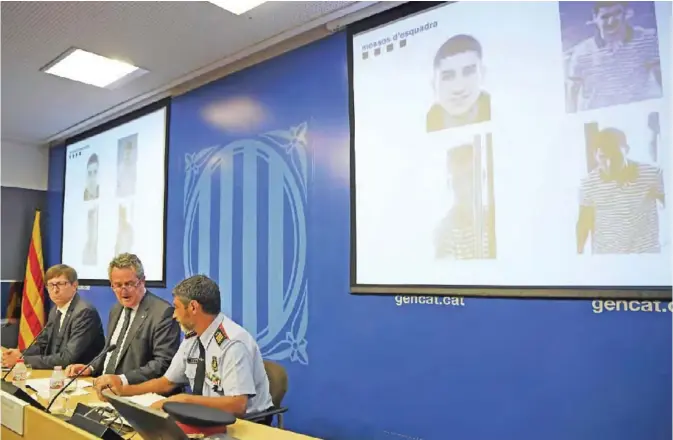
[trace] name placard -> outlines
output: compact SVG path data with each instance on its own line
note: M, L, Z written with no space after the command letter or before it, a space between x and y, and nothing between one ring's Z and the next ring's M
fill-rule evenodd
M24 429L24 419L25 407L29 404L3 391L0 391L1 413L0 414L2 425L23 437Z

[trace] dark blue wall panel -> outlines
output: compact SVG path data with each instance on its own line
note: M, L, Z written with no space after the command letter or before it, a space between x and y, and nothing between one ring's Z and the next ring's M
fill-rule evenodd
M241 72L177 98L173 103L169 160L167 269L169 287L188 275L205 272L218 281L222 290L223 310L256 334L265 357L281 361L290 374L288 428L330 439L414 439L619 440L667 440L671 438L671 316L665 303L662 312L595 312L590 301L490 299L466 299L463 305L406 304L391 297L366 297L349 295L349 139L345 34L338 34ZM60 206L63 171L62 148L51 151L49 209ZM106 314L115 299L109 288L98 287L82 293ZM61 221L52 215L49 230L49 262L58 261ZM169 289L157 292L168 298Z

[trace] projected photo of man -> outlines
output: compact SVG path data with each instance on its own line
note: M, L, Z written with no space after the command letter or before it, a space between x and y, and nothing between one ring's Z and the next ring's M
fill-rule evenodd
M99 185L98 180L99 166L99 162L97 154L93 154L88 158L86 169L87 167L86 181L84 193L83 198L84 201L88 201L98 199L99 195Z
M562 35L566 67L566 110L570 113L624 104L662 97L662 81L654 2L625 2L599 1L595 2L559 2Z
M120 203L118 211L118 228L115 249L115 255L118 255L122 253L131 253L133 248L134 234L132 222L130 220L130 214L129 212L131 208L121 204Z
M435 102L427 113L426 122L426 132L432 132L491 120L491 101L490 96L483 88L485 68L482 62L482 47L479 41L470 35L459 34L452 37L441 46L435 55L434 62L433 86Z
M590 170L587 176L581 180L579 195L579 215L576 227L577 241L577 251L580 255L585 252L586 242L591 239L591 254L618 254L659 253L661 249L660 240L659 209L665 208L665 197L663 173L661 169L655 165L634 160L629 158L631 148L624 132L616 128L603 128L591 136L591 130L586 130L590 138L587 142L593 157L590 161ZM646 144L643 149L650 149Z
M87 237L83 251L82 262L85 265L97 265L98 231L98 207L94 207L88 211L87 228Z
M134 134L118 140L117 180L117 197L125 197L135 194L137 173L137 147L138 135Z
M434 238L435 256L438 259L468 260L473 259L496 259L495 206L493 191L493 159L491 135L477 136L472 144L460 145L449 150L447 154L446 166L450 191L452 195L452 205L437 227Z

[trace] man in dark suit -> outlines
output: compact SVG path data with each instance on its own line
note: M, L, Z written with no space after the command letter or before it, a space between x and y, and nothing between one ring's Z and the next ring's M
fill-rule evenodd
M177 352L180 342L180 326L173 318L174 309L171 304L146 290L143 264L136 255L124 253L113 259L108 269L111 286L118 300L109 315L106 344L116 344L116 348L85 371L84 376L98 376L96 383L129 384L137 384L163 375ZM83 369L86 365L77 364L68 366L65 373L69 376L73 376Z
M64 367L73 363L88 363L104 348L105 340L101 320L97 310L77 294L78 280L76 271L71 267L60 263L48 269L45 275L47 289L51 300L54 304L50 311L45 328L34 344L22 353L15 349L6 351L3 357L3 366L12 367L21 355L25 362L36 369L51 369L56 366Z

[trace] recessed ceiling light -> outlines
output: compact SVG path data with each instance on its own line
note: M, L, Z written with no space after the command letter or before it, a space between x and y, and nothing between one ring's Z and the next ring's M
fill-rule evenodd
M211 3L231 12L237 15L242 14L256 7L265 2L266 1L254 0L222 0L218 1L211 1Z
M41 70L49 74L103 88L113 88L147 71L125 62L108 58L76 48L72 48Z

